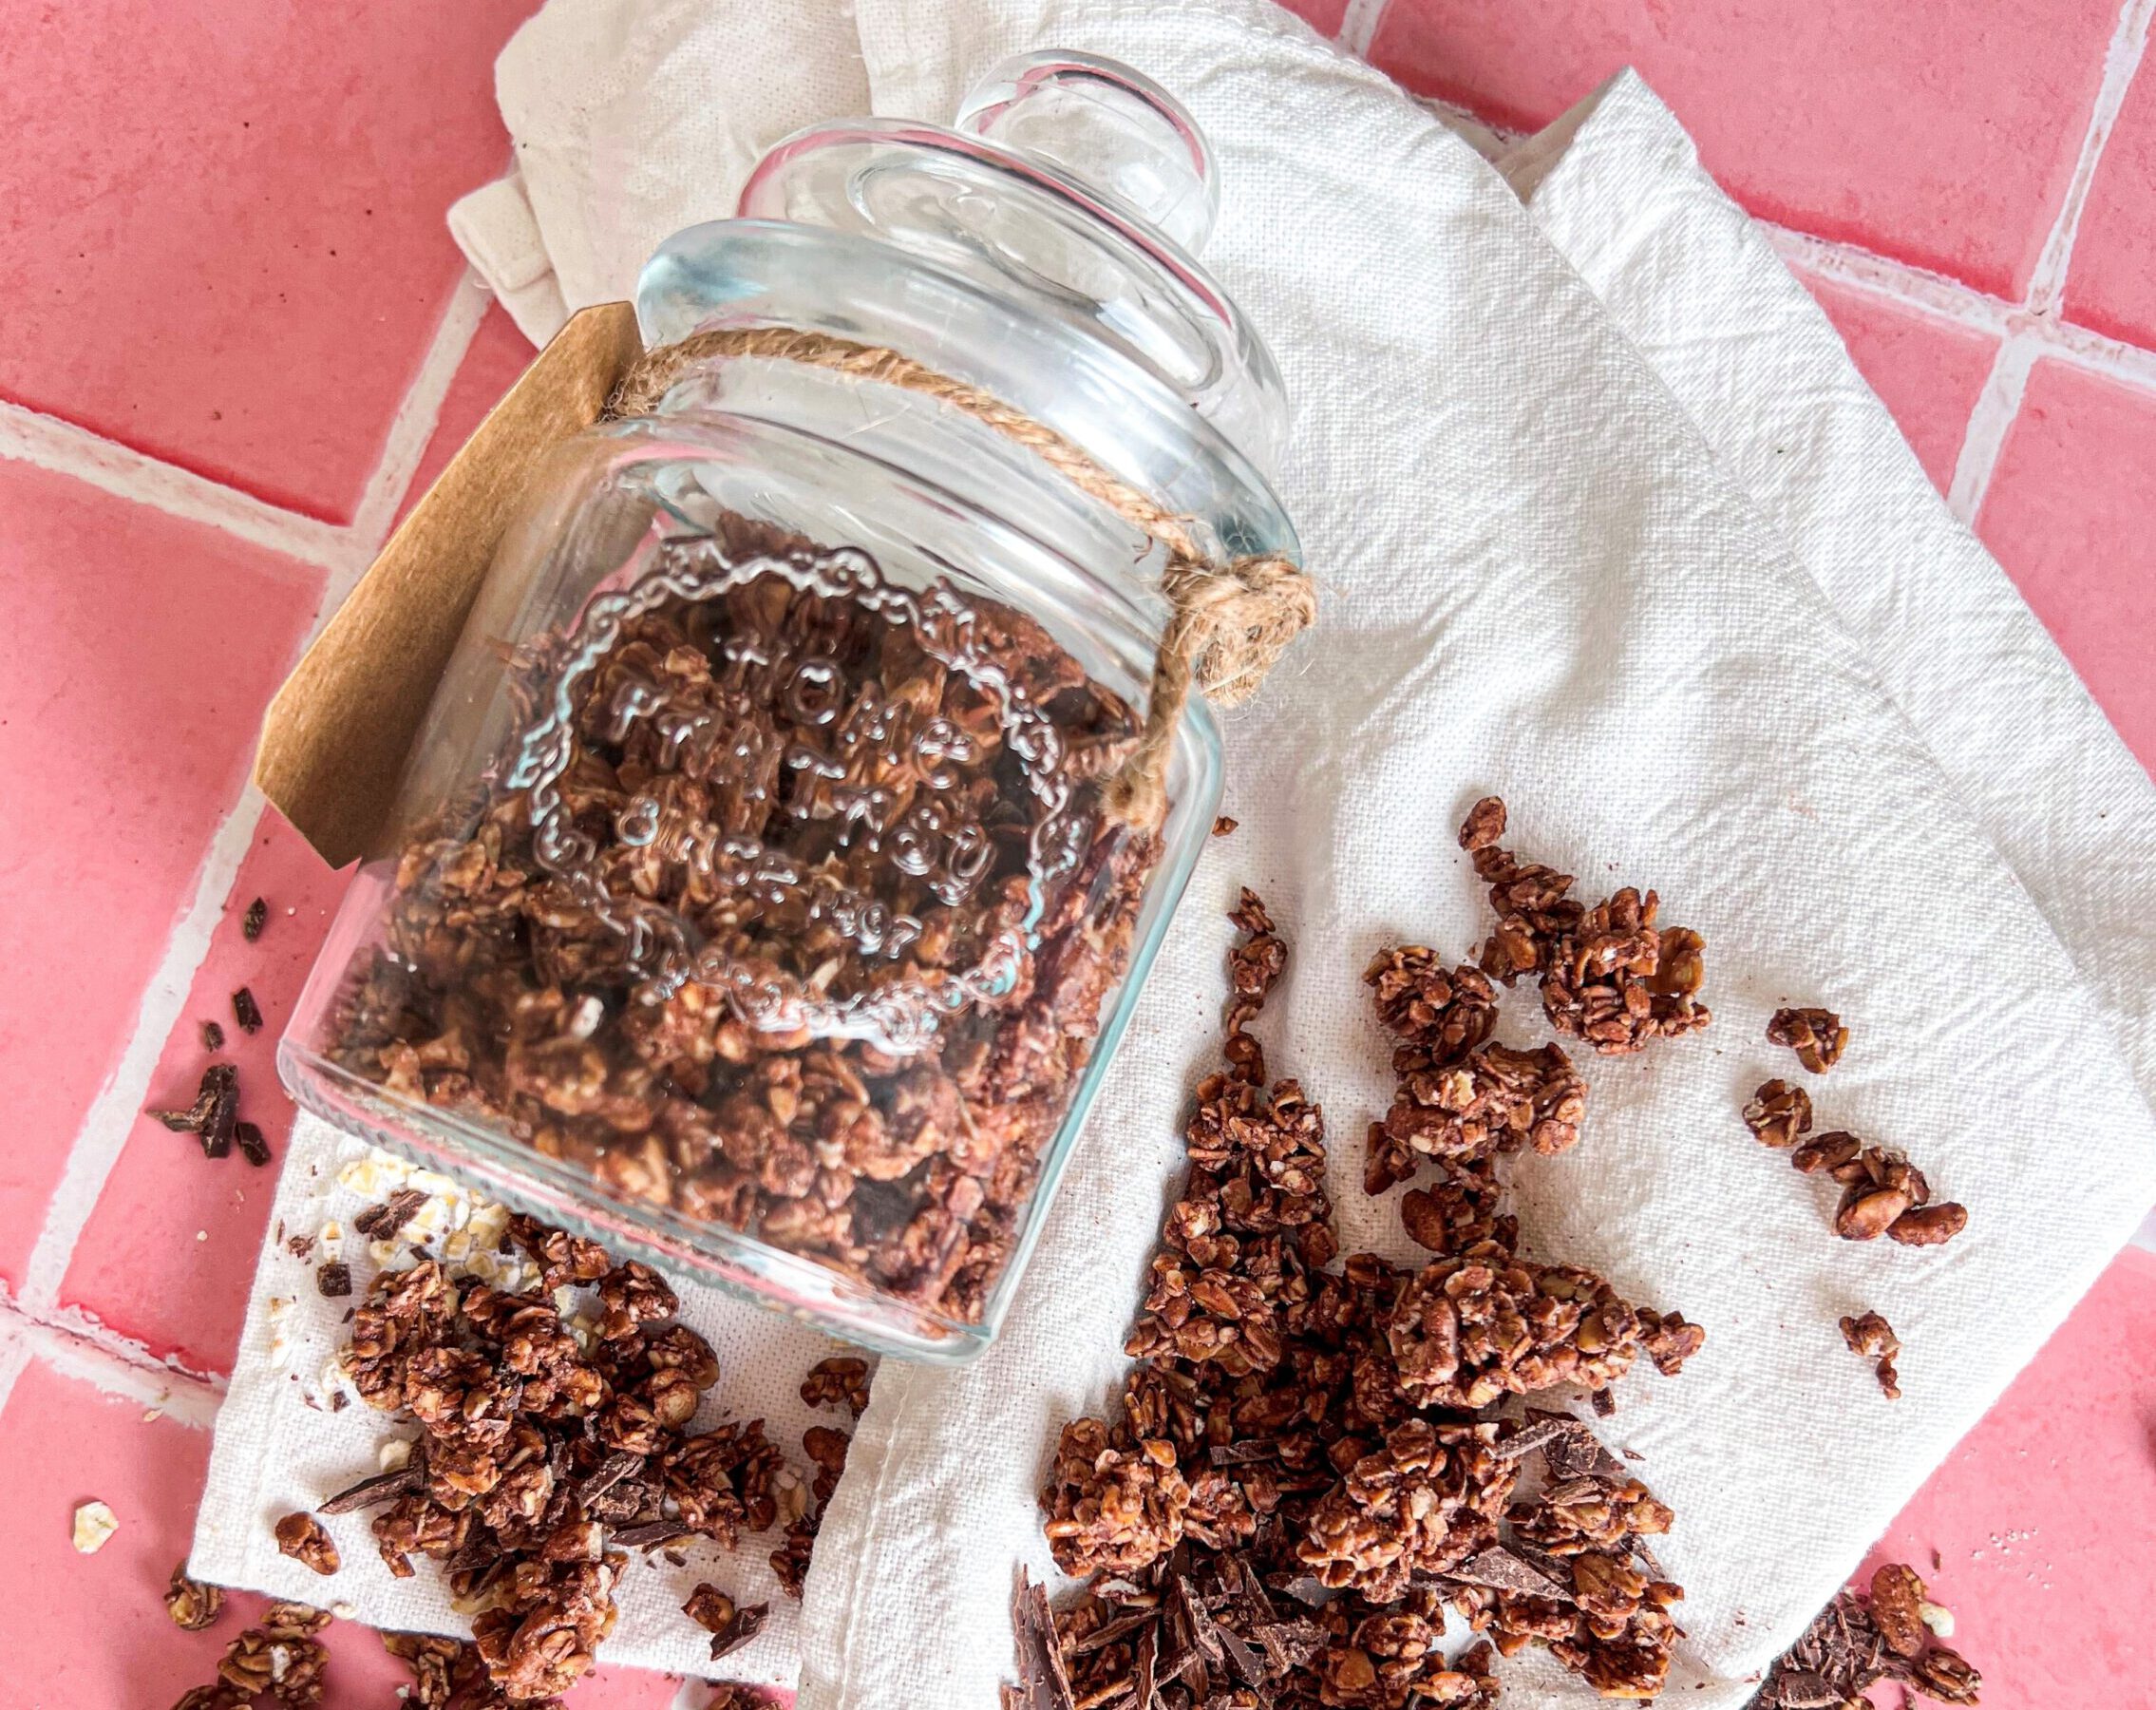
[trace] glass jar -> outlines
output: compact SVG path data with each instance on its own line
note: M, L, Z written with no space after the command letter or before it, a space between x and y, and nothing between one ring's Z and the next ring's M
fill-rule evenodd
M679 233L647 265L635 304L646 351L673 346L656 403L582 433L554 452L498 552L408 763L381 852L360 867L280 1048L280 1071L298 1101L335 1123L667 1269L743 1292L888 1353L956 1360L993 1337L1116 1039L1212 823L1221 773L1215 720L1195 695L1153 761L1139 738L1171 607L1162 579L1174 555L1134 514L1151 506L1203 555L1295 560L1295 537L1266 480L1286 423L1278 375L1260 341L1188 252L1210 229L1217 185L1202 139L1177 102L1126 67L1071 53L1008 61L967 102L955 128L864 121L815 125L773 149L745 186L738 218ZM1152 809L1132 811L1131 775L1154 765Z

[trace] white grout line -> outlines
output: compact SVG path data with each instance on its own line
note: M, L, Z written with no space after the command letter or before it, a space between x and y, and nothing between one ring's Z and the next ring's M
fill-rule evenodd
M2002 342L1990 373L1971 413L1947 496L1948 509L1962 522L1974 529L2010 429L2019 410L2031 370L2042 347L2035 337L2014 335Z
M1762 231L1786 264L1838 285L1883 298L1929 316L1996 335L2005 336L2017 311L2014 307L1949 277L1847 245L1760 221Z
M447 302L429 346L387 431L382 458L369 481L348 533L358 551L351 553L344 586L334 590L338 603L386 536L437 426L444 399L494 297L468 266Z
M2156 0L2126 0L2107 49L2100 87L2065 197L2033 272L2028 306L2033 313L2048 318L2055 316L2062 299L2076 237L2101 160L2145 51Z
M36 1315L51 1310L77 1243L143 1108L161 1052L180 1016L266 804L250 784L216 832L198 872L195 895L177 923L138 1006L132 1030L120 1060L94 1100L69 1150L64 1172L47 1206L44 1223L23 1276L23 1307Z
M27 1339L13 1326L21 1321L11 1312L0 1316L0 1412L4 1412L18 1378L30 1357L30 1351Z
M1335 42L1343 48L1360 57L1367 57L1390 0L1348 0Z
M207 524L312 565L334 571L348 561L351 549L347 529L278 507L49 416L0 400L0 458L29 463L186 520Z
M65 1315L75 1321L29 1316L10 1302L0 1305L0 1396L1 1407L23 1363L33 1357L62 1375L87 1382L106 1395L131 1400L186 1426L206 1430L213 1422L223 1394L224 1381L205 1378L157 1360L146 1349L79 1315Z

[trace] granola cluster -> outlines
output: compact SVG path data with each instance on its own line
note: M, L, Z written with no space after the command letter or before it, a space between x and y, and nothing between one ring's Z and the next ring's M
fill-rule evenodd
M1810 1136L1814 1108L1806 1091L1778 1079L1761 1084L1744 1110L1744 1121L1762 1144L1787 1150L1793 1168L1806 1175L1826 1174L1844 1189L1832 1220L1836 1233L1847 1241L1866 1242L1883 1236L1902 1245L1928 1246L1949 1242L1965 1228L1969 1213L1958 1202L1933 1202L1929 1180L1900 1152L1867 1143L1842 1130Z
M1900 1399L1899 1375L1895 1362L1901 1352L1901 1342L1886 1320L1875 1311L1868 1311L1861 1316L1845 1316L1839 1321L1843 1336L1851 1352L1875 1362L1875 1374L1882 1393L1888 1400Z
M1184 1133L1190 1164L1134 1331L1120 1416L1067 1424L1041 1501L1056 1563L1091 1583L1071 1609L1053 1614L1040 1586L1024 1587L1015 1609L1023 1678L1005 1701L1031 1710L1103 1707L1484 1707L1493 1700L1493 1658L1539 1643L1606 1693L1651 1697L1667 1670L1677 1591L1641 1553L1670 1517L1568 1415L1505 1416L1488 1402L1560 1381L1606 1382L1645 1351L1676 1367L1698 1341L1697 1328L1627 1306L1589 1273L1521 1261L1515 1223L1498 1209L1497 1153L1530 1143L1538 1121L1578 1122L1578 1095L1543 1100L1442 1157L1441 1184L1412 1195L1433 1260L1415 1271L1360 1253L1336 1265L1321 1113L1293 1079L1268 1084L1263 1051L1246 1030L1285 965L1285 949L1261 903L1246 890L1233 917L1244 939L1233 956L1224 1068L1201 1083ZM1486 1052L1495 997L1478 970L1446 970L1428 950L1381 957L1369 975L1382 1020L1403 1040L1407 1074L1434 1074ZM1448 1607L1485 1639L1449 1666L1439 1650ZM1522 1472L1541 1458L1542 1489L1522 1497Z
M683 579L762 554L791 561L699 597L673 594L621 618L603 655L580 661L566 635L535 645L515 678L522 735L558 721L543 790L506 754L473 799L451 804L402 848L381 939L352 967L328 1054L389 1093L482 1122L590 1175L604 1193L731 1227L951 1319L974 1320L1012 1253L1046 1144L1061 1121L1122 973L1158 839L1103 812L1103 786L1136 742L1136 716L1031 618L993 601L919 593L910 617L858 553L848 589L818 592L834 556L737 520L721 542L665 547L663 571ZM903 1040L881 1021L848 1029L810 1021L839 1014L918 1024Z
M174 1710L247 1710L265 1696L286 1710L307 1710L323 1702L327 1652L318 1636L331 1617L305 1604L280 1602L271 1604L258 1623L244 1631L227 1646L213 1682L188 1690L178 1700ZM192 1624L204 1626L217 1618L214 1606L207 1620Z
M366 1479L320 1506L326 1515L377 1508L371 1530L392 1574L409 1577L414 1554L441 1563L459 1606L475 1609L473 1652L501 1699L517 1704L553 1700L587 1670L615 1619L614 1590L633 1550L699 1534L732 1548L741 1531L765 1531L780 1519L782 1489L799 1483L757 1421L687 1430L719 1369L709 1344L673 1317L679 1302L663 1278L638 1263L614 1264L596 1244L520 1216L510 1220L509 1235L543 1273L540 1288L515 1294L449 1272L435 1259L380 1273L353 1315L343 1368L365 1401L417 1421L422 1433L404 1467ZM563 1317L554 1288L589 1287L598 1307L587 1342ZM295 1553L322 1530L309 1515L279 1524L279 1545ZM383 1221L403 1220L393 1203Z
M1937 1640L1937 1628L1951 1628L1915 1570L1903 1564L1886 1564L1875 1570L1865 1594L1844 1590L1771 1669L1756 1701L1761 1710L1868 1710L1867 1688L1881 1681L1893 1681L1927 1699L1954 1706L1978 1705L1982 1677L1959 1653Z
M1508 986L1526 974L1539 979L1545 1016L1556 1033L1583 1040L1606 1055L1636 1053L1652 1038L1675 1036L1709 1025L1712 1012L1694 997L1703 979L1703 939L1689 928L1657 926L1657 895L1625 887L1590 908L1569 896L1574 878L1544 865L1523 863L1500 844L1507 826L1504 803L1493 795L1477 803L1459 833L1499 920L1479 956L1482 971Z

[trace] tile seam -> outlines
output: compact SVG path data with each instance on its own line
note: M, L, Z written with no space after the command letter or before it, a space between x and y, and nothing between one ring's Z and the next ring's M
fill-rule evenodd
M2004 339L1969 417L1947 496L1948 510L1967 526L1975 528L2007 438L2021 405L2032 368L2041 350L2041 341L2024 332Z
M34 1313L16 1302L0 1295L0 1409L30 1359L63 1375L88 1382L104 1394L137 1400L185 1425L199 1429L210 1428L224 1392L224 1381L155 1358L142 1343L120 1335L85 1315Z
M2063 300L2072 252L2097 171L2147 46L2156 0L2125 0L2106 50L2102 80L2064 197L2033 270L2027 304L2032 313L2048 319L2055 317Z
M1359 57L1366 57L1391 0L1348 0L1340 28L1335 38L1337 45Z
M494 298L468 265L448 297L428 346L386 433L381 458L363 493L346 535L356 551L348 551L347 587L335 590L340 598L388 532L439 424L444 404Z
M236 875L259 825L266 802L249 784L217 826L198 868L194 893L168 938L159 963L142 993L125 1046L79 1126L60 1179L47 1198L42 1226L23 1276L22 1304L35 1315L56 1303L80 1239L132 1133L164 1050L224 914Z
M0 457L57 473L178 519L210 526L317 569L333 572L344 564L350 553L349 529L279 507L52 416L0 400Z

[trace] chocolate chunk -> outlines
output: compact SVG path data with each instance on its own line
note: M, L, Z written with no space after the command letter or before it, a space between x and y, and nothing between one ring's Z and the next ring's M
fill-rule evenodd
M214 1019L201 1022L200 1035L203 1048L213 1054L222 1050L225 1042L225 1036L221 1025Z
M426 1203L426 1193L415 1188L402 1188L392 1193L388 1199L358 1214L353 1220L353 1229L369 1240L388 1240L393 1238Z
M251 1165L258 1167L266 1165L271 1161L272 1151L260 1128L252 1122L238 1121L234 1124L233 1139L241 1153Z
M263 1024L263 1016L250 989L243 986L233 993L232 1001L236 1020L243 1032L251 1035L258 1031Z
M242 926L243 939L251 943L258 939L266 922L268 911L266 901L257 895L248 905L243 916Z
M334 1516L377 1506L422 1488L426 1481L426 1469L423 1456L416 1454L405 1467L363 1479L318 1505L315 1511L321 1515Z
M319 1295L326 1298L343 1298L352 1293L352 1280L350 1267L347 1264L331 1262L323 1264L316 1272L316 1284Z

